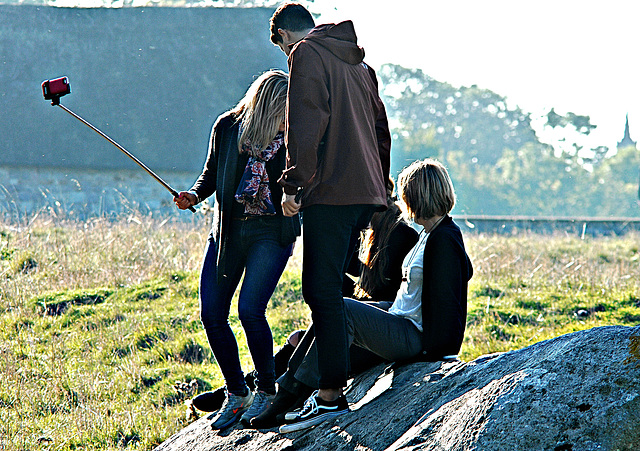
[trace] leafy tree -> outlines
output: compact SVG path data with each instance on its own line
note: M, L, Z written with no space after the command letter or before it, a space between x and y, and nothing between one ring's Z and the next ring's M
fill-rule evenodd
M476 86L458 88L436 81L418 69L409 69L394 65L384 65L379 72L384 100L387 106L393 135L392 171L396 172L414 160L427 157L437 158L447 165L456 187L458 201L454 212L460 214L557 216L640 216L638 193L640 154L634 148L624 149L607 159L608 147L585 148L585 139L595 128L589 117L570 113L562 115L552 109L541 118L541 139L534 132L531 117L518 109L509 109L505 98ZM561 141L559 147L546 144L557 140Z
M601 162L609 149L601 145L595 148L589 148L586 144L586 140L589 135L596 127L592 124L589 116L580 115L570 112L564 115L558 114L555 110L555 108L551 108L548 112L539 118L540 123L539 139L553 146L556 155L566 154L572 156L579 156L581 164L584 164L586 168L591 168Z
M495 165L490 167L480 167L469 163L457 152L453 153L449 163L450 170L454 176L458 194L458 212L472 214L501 215L565 216L577 213L584 206L579 197L579 185L583 179L586 171L575 162L556 157L550 147L540 144L528 143L517 150L505 149L502 155Z
M505 148L519 148L527 143L536 143L537 139L531 126L529 116L518 108L509 109L505 98L493 92L476 86L455 88L451 84L436 81L418 69L409 69L395 65L384 65L379 72L383 87L382 94L387 105L391 123L397 133L398 147L394 149L404 153L399 159L408 159L421 152L421 139L426 133L431 144L436 142L440 144L439 157L447 163L449 152L462 151L465 158L480 165L493 165L499 160Z
M595 216L609 216L636 217L640 216L640 205L639 201L640 191L639 187L640 179L639 173L640 169L640 152L633 147L620 148L614 156L604 159L601 164L595 167L590 179L588 191L590 198L600 200L596 203L597 207L592 210L591 214Z
M590 117L588 116L577 115L571 112L569 112L563 116L555 112L555 108L552 108L547 114L547 123L550 127L555 128L559 127L564 128L568 126L572 126L574 130L587 135L597 127L590 122Z
M393 146L393 150L391 154L391 172L399 173L401 169L411 164L413 161L429 157L438 159L445 162L446 158L442 150L441 144L438 140L437 133L434 127L426 127L419 129L412 133L402 130L394 132L392 138Z
M620 150L617 154L605 160L591 172L581 165L578 157L556 156L552 148L542 144L528 144L517 150L506 149L494 167L479 167L470 163L457 152L451 152L449 160L449 168L456 187L458 202L455 212L469 214L580 217L640 217L640 204L638 196L640 153L632 147Z

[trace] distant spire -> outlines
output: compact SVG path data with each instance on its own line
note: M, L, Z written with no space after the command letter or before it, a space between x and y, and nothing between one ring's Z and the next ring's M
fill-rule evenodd
M625 130L623 139L619 142L618 141L617 148L619 149L629 147L633 147L637 149L637 142L632 140L630 136L630 132L628 114L627 112L626 119Z

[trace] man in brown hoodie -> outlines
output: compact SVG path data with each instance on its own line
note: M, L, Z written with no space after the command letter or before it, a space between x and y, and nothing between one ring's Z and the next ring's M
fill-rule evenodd
M301 429L312 426L332 417L348 412L348 405L342 391L347 382L348 360L348 346L342 287L343 277L361 230L367 226L374 211L386 208L385 181L389 179L390 149L391 142L385 109L379 95L375 72L363 62L364 51L358 44L352 21L316 26L310 13L300 4L287 3L277 9L270 21L272 42L280 47L288 57L290 80L288 95L285 138L287 150L287 166L279 182L284 187L283 212L290 216L301 210L303 217L303 258L302 289L305 302L309 305L315 330L319 379L316 386L320 389L311 396L293 422L298 423Z

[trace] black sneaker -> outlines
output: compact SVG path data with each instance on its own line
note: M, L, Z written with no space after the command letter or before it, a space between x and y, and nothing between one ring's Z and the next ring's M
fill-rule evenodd
M318 390L309 397L302 408L295 417L291 419L291 423L283 425L279 429L280 433L292 432L302 430L316 425L328 420L349 412L349 407L345 396L343 394L335 400L330 402L322 400L318 395Z
M197 410L205 412L213 412L220 409L226 398L226 387L224 386L212 391L203 392L191 399L190 404Z

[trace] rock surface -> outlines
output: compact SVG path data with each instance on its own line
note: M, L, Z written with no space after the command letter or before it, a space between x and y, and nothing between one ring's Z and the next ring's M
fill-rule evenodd
M279 434L276 429L264 431L245 429L238 426L220 432L210 429L208 417L201 418L160 445L156 450L238 450L242 451L309 450L407 451L412 450L537 450L570 451L586 450L640 450L640 327L610 326L572 333L515 351L484 356L470 362L415 363L386 370L383 364L354 379L347 396L352 405L351 413L308 430L289 434Z

